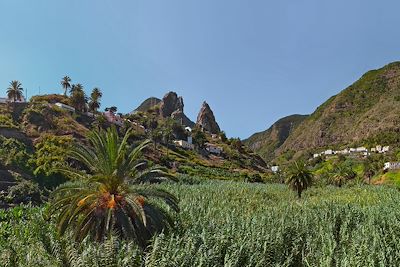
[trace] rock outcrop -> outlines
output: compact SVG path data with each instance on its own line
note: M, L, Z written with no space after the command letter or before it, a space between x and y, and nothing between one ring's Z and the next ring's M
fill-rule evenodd
M183 112L184 105L182 97L178 97L177 93L173 92L168 92L163 98L160 107L160 115L165 118L167 117L171 117L171 115L175 112Z
M142 102L140 106L133 111L135 111L146 112L152 108L158 105L162 100L158 98L154 97L151 97Z
M221 131L220 128L210 107L206 102L203 102L203 104L199 113L197 119L196 125L200 127L204 130L212 134L217 134Z
M184 105L183 98L179 96L174 92L169 92L163 97L162 101L156 98L150 98L141 104L141 106L153 107L159 105L159 113L161 117L166 118L170 117L179 122L185 126L194 127L195 123L188 118L184 113ZM149 103L153 103L150 106ZM143 104L146 102L147 101L147 104Z

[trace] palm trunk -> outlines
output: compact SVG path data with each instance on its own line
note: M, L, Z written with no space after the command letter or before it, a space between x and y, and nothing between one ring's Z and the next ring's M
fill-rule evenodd
M298 187L297 192L298 198L301 199L302 190L299 188Z

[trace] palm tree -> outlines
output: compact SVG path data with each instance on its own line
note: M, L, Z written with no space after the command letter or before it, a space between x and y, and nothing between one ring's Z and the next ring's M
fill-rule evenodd
M70 93L71 95L78 91L78 92L83 91L83 85L81 84L73 84L70 89Z
M311 186L312 182L313 176L311 172L305 163L301 161L295 161L289 168L288 173L288 177L286 181L286 182L292 190L296 191L299 199L300 197L301 199L301 195L304 190Z
M14 80L10 82L10 86L7 89L7 94L8 98L13 100L14 104L17 100L21 101L23 94L23 90L22 85L19 81L15 80Z
M100 98L102 97L102 93L99 88L98 89L97 87L93 89L90 97L89 108L90 111L92 111L96 112L97 110L100 106Z
M144 248L153 234L169 228L174 224L171 214L154 199L164 201L174 211L179 212L178 200L168 192L151 186L148 182L158 182L170 178L163 170L146 168L146 163L141 158L141 153L148 145L150 141L146 141L134 148L127 143L133 129L128 130L123 138L119 137L115 126L106 130L96 130L89 133L88 140L91 146L75 145L68 154L70 158L84 165L87 172L80 171L69 167L60 167L55 170L78 182L63 185L55 190L49 214L58 214L57 224L60 234L64 234L68 228L72 230L75 239L81 242L87 235L98 241L103 241L105 237L112 233L116 233L124 238L133 239Z
M338 165L335 169L332 178L333 183L337 186L340 187L347 182L347 181L356 177L356 174L351 167L352 166L345 166Z
M75 91L70 97L70 101L72 106L77 110L81 112L84 112L86 108L87 98L84 92L82 91Z
M70 87L71 89L71 83L70 85L71 79L69 76L66 76L62 78L61 83L62 86L64 90L64 94L66 97L67 91Z

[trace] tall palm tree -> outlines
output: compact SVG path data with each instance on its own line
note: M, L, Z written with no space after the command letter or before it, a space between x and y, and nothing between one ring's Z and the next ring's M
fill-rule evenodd
M73 231L75 239L79 241L88 236L98 241L103 241L106 236L112 232L117 233L122 237L135 240L140 246L145 247L148 241L154 233L169 229L174 223L170 212L154 200L159 200L166 203L173 211L179 211L177 198L166 191L156 188L145 182L158 182L171 177L159 169L146 169L146 163L141 158L141 152L148 146L149 140L136 147L129 146L128 142L132 129L128 130L123 138L119 138L116 128L112 127L107 130L96 130L89 133L88 140L91 146L75 145L69 153L69 157L83 164L87 172L80 171L69 167L61 167L54 170L80 182L70 183L62 186L55 190L52 201L50 212L58 216L57 224L59 232L63 235L68 228Z
M62 86L64 90L64 94L66 97L67 91L70 87L71 89L71 78L68 76L66 76L62 78L61 83Z
M22 85L19 81L15 80L14 80L10 82L10 86L7 89L7 94L8 98L13 100L14 104L18 99L20 102L23 96L23 90Z
M297 192L298 198L301 198L301 195L304 190L311 186L312 182L313 176L307 165L304 162L300 161L296 161L289 167L287 175L288 173L288 176L286 181L286 185L287 183L291 189Z
M97 87L93 89L91 94L90 97L89 106L89 110L92 111L96 112L97 110L100 106L100 98L102 97L102 93L99 88L97 88Z

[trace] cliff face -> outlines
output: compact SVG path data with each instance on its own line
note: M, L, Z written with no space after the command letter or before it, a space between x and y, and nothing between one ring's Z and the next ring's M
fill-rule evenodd
M243 141L249 148L256 152L264 159L268 161L272 160L275 156L276 151L286 140L289 136L298 126L302 122L309 116L307 115L300 115L296 114L294 115L288 116L281 119L276 122L268 129L262 132L256 133L251 136L247 139Z
M202 106L198 115L196 125L202 128L208 132L212 134L217 134L221 131L220 128L210 107L206 102L203 102Z

